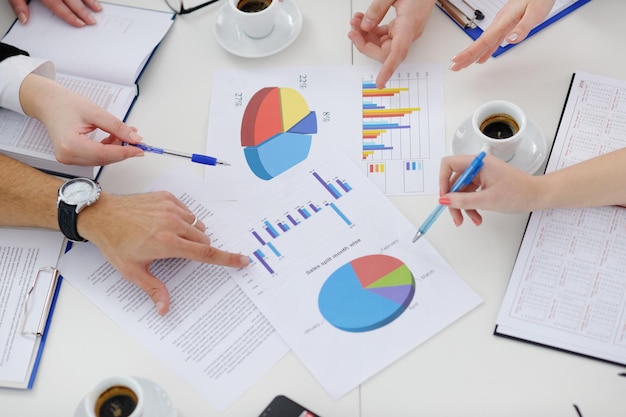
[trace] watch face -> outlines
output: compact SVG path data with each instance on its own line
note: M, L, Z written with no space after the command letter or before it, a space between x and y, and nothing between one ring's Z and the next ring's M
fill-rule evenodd
M92 200L97 192L97 185L91 181L86 179L79 178L67 182L62 186L61 192L63 199L67 204L75 205Z

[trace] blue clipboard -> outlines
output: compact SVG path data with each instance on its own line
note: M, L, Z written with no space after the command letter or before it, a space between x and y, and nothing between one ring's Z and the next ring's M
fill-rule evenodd
M592 0L578 0L550 18L545 20L531 30L525 39L529 38L541 30L546 27ZM474 40L478 39L482 35L483 30L476 26L472 27L464 26L448 11L449 7L444 7L443 3L447 0L442 0L442 2L438 1L436 4L447 16L469 36ZM496 57L517 45L523 43L523 41L517 44L508 44L504 46L499 46L497 50L492 55L492 57ZM462 18L468 22L472 22L472 19L463 14ZM459 9L457 12L462 13ZM448 1L448 6L451 5Z
M45 343L47 339L48 331L51 324L52 317L56 304L63 278L60 274L57 279L54 287L49 310L46 313L45 322L45 326L40 336L39 344L37 348L37 352L33 362L32 368L30 371L30 377L28 378L28 382L25 388L29 390L33 388L37 372L40 364L44 349ZM72 248L72 241L67 241L64 251L66 253Z

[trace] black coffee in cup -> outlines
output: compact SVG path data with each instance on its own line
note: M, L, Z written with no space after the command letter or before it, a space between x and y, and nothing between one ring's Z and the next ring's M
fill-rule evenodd
M117 385L109 388L106 391L102 392L96 401L95 408L95 413L97 417L126 417L130 416L137 406L138 398L135 392L126 386Z
M254 13L259 12L269 7L273 0L240 0L237 5L237 8L242 11L248 13Z
M480 124L480 129L482 133L491 138L496 139L506 139L515 135L519 130L519 126L515 119L507 114L501 113L497 114L491 115Z

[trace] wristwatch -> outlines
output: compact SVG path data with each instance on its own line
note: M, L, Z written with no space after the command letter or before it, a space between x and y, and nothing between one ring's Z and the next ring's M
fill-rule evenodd
M101 189L100 185L88 178L75 178L67 181L59 188L57 201L58 215L58 223L61 231L67 238L73 241L87 241L77 232L77 216L84 208L93 204L99 199L101 193Z

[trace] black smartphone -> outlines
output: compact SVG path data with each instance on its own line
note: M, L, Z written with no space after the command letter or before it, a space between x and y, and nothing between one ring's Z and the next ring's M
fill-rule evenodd
M259 416L260 417L320 417L320 416L312 412L296 402L283 395L277 395Z

